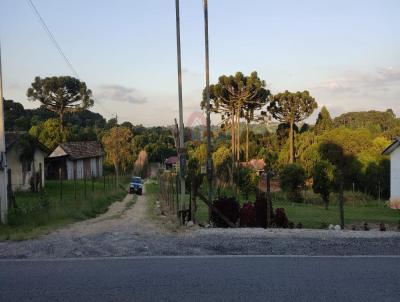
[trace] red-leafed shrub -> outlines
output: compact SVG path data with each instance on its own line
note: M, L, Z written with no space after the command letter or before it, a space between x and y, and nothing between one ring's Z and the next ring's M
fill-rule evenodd
M229 198L225 197L221 197L217 200L213 200L213 205L225 216L234 224L238 221L239 217L240 206L238 201L233 197ZM214 226L219 227L229 227L225 221L217 214L213 211L211 215L211 220Z
M240 210L240 226L243 227L255 227L256 225L256 209L254 205L250 202L243 204L242 208Z
M278 208L275 210L274 221L274 226L280 228L287 228L289 222L286 214L284 208Z

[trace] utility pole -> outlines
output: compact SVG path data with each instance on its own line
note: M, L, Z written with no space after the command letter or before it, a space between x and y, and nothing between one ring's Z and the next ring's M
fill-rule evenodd
M176 14L176 27L177 49L177 57L178 79L178 87L179 109L179 142L178 153L180 168L180 196L181 194L179 209L180 211L184 210L185 204L184 206L185 190L185 173L186 159L185 155L184 134L183 114L182 95L182 82L181 59L180 31L180 19L179 4L179 0L175 0ZM181 219L184 220L183 216Z
M1 43L0 45L0 222L5 224L7 223L8 203L8 194L7 190L8 184L7 186L8 179L6 155L5 135L4 120L4 102L3 95L2 76L1 53Z
M211 139L211 126L210 113L211 109L210 104L209 78L209 52L208 29L208 0L203 0L204 12L204 18L205 40L205 63L206 85L206 98L207 110L206 114L207 114L206 120L207 134L207 174L208 184L208 200L211 205L212 199L212 188L213 170L211 152L212 152ZM209 218L211 218L211 210L209 210Z

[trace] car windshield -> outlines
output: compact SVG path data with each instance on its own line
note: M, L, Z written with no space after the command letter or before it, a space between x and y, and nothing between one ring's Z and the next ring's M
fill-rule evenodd
M137 183L141 184L141 178L137 177L133 177L131 181L133 183Z

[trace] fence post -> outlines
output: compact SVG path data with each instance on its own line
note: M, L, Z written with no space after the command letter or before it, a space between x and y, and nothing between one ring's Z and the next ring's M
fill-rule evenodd
M92 193L94 193L94 177L93 173L91 178L92 184Z
M62 170L63 169L59 168L59 176L60 192L60 202L62 202L63 189L62 184Z
M76 202L77 198L77 185L76 172L74 172L74 199Z
M39 163L39 190L42 191L43 187L42 177L43 177L42 167L42 163Z
M86 186L86 175L84 175L84 196L85 202L87 197Z

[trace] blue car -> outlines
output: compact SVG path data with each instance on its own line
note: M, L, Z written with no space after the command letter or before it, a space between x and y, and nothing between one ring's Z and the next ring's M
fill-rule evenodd
M139 177L135 177L137 176L133 177L132 178L130 184L130 194L135 194L142 195L142 187L143 189L142 179Z

